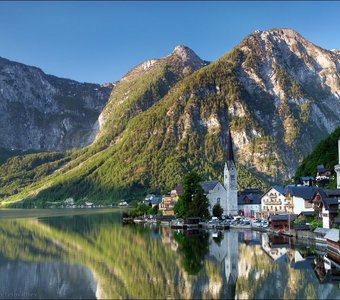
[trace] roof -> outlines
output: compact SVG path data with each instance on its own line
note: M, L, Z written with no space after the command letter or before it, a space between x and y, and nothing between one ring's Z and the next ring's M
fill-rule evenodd
M180 196L183 194L183 186L181 185L177 185L174 189L179 197Z
M340 189L324 189L325 194L329 197L340 197Z
M340 241L339 240L339 230L334 228L333 228L331 229L330 229L328 233L325 235L325 239L330 240L336 242Z
M287 222L290 217L290 221L292 221L296 219L297 218L297 214L290 214L292 215L286 214L281 214L279 215L271 215L270 218L271 221L282 221L287 220Z
M220 181L214 180L212 181L208 181L200 182L201 187L203 188L204 192L209 193L209 191L213 190L215 187L219 182Z
M321 228L319 227L315 229L314 232L314 233L325 234L323 235L327 234L330 229L326 228Z
M299 178L301 179L299 180L303 181L314 180L314 177L308 176L303 176Z
M336 190L329 190L319 189L318 192L324 205L325 209L329 210L330 206L333 205L339 204L339 201Z
M294 229L297 231L305 231L310 229L310 226L305 224L306 225L294 225Z
M302 212L298 215L310 216L314 216L315 215L315 211L300 211Z
M285 194L291 193L290 194L293 196L302 198L306 200L310 200L313 198L315 193L317 192L319 188L311 186L287 186L285 190Z
M257 194L262 195L263 193L264 192L256 188L245 188L243 191L239 192L240 196L242 194L246 195L249 194Z
M228 171L229 170L232 168L235 168L235 165L234 161L227 161L226 163Z
M327 171L322 163L321 165L317 165L317 172L319 173L322 172L320 173Z
M242 194L238 196L238 203L239 205L248 204L261 204L261 195L257 194L250 193L248 194ZM245 202L246 197L247 198L251 201L249 202Z
M262 194L262 197L266 194L272 189L276 190L277 192L283 195L284 195L284 190L285 190L283 186L273 185L275 186L272 186L266 190L264 194Z

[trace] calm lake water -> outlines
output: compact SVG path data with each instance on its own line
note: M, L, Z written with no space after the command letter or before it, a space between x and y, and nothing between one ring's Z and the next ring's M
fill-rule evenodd
M227 298L246 299L299 298L340 299L340 270L329 266L323 258L323 253L312 246L293 244L292 240L271 236L248 230L243 231L235 230L226 231L222 234L193 232L189 235L163 228L145 228L139 225L130 225L122 226L120 212L98 214L58 216L37 218L0 219L0 298L150 298L154 299L175 298Z

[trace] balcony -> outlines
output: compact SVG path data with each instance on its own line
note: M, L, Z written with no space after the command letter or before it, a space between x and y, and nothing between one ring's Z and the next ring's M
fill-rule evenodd
M282 205L282 202L281 201L273 200L266 200L268 201L264 201L264 205Z

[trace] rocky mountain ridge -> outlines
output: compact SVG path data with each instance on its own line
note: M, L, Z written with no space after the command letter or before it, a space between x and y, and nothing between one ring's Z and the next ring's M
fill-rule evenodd
M103 87L98 84L82 83L45 74L41 69L10 61L6 59L0 58L0 126L1 130L0 137L0 147L17 150L64 151L85 146L93 142L97 129L97 120L110 95L111 87Z
M318 142L340 125L340 57L336 52L323 49L313 44L291 29L274 29L265 31L257 31L249 35L238 45L216 61L208 63L200 59L187 47L179 46L167 57L149 60L134 68L115 84L109 100L98 118L99 129L94 142L88 147L66 157L49 156L43 166L44 174L52 174L38 179L31 188L32 194L15 194L12 187L8 188L3 199L29 199L42 202L46 199L58 200L72 196L77 200L87 199L104 201L141 196L147 191L160 192L168 190L181 180L186 172L193 169L204 175L204 179L222 179L228 129L231 128L239 171L239 189L250 186L263 188L265 184L253 173L274 181L290 179L304 157L310 153Z

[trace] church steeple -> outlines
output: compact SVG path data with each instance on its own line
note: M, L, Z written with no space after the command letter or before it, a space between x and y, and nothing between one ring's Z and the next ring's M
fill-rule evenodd
M230 127L228 133L227 150L227 161L231 161L235 163L234 157L233 146L231 134Z
M226 197L227 209L225 213L227 215L237 215L238 211L237 202L237 173L234 156L232 139L231 134L230 127L228 133L227 146L227 150L226 161L224 169L224 186L226 190Z

